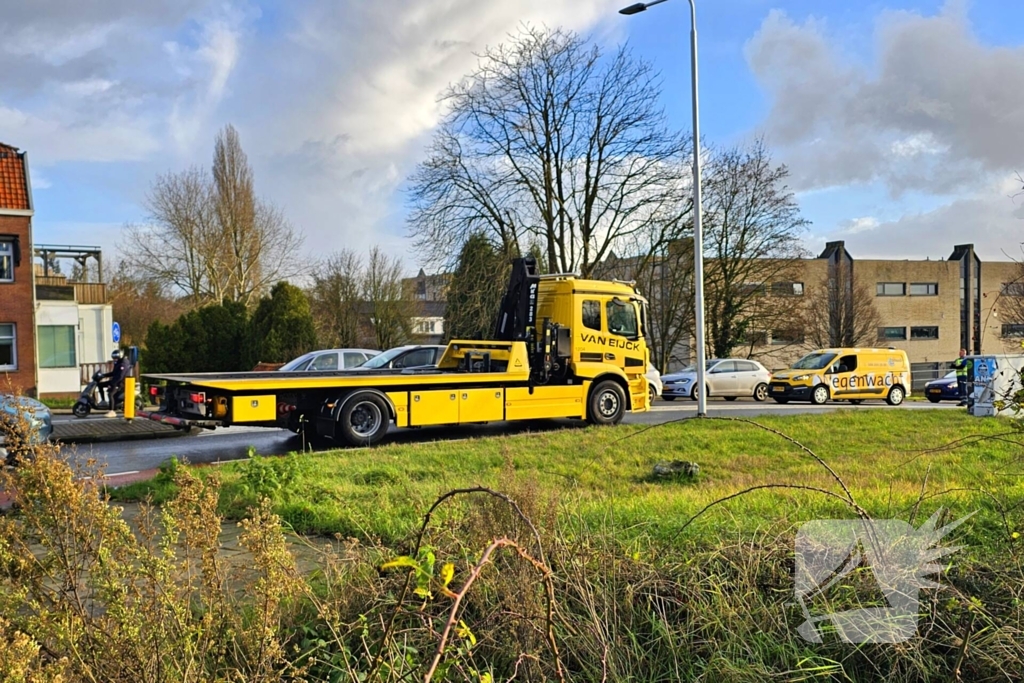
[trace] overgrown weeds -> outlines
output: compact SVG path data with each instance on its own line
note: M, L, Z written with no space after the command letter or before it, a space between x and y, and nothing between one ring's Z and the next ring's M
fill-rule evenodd
M294 503L313 464L277 459L258 459L241 474L245 519L240 543L253 559L239 571L224 560L219 477L198 477L189 467L167 466L168 500L160 509L145 506L132 527L107 500L91 463L72 469L49 450L5 473L2 485L17 507L0 518L0 645L0 680L23 681L410 681L733 681L798 680L873 681L1014 681L1024 669L1024 574L1020 544L1021 506L1001 497L970 520L989 529L961 535L985 541L954 557L939 589L925 591L917 635L905 643L850 645L828 634L822 643L806 642L795 631L804 617L794 599L794 532L805 515L797 507L821 493L762 490L750 495L775 496L773 514L744 510L744 521L762 520L735 532L727 525L744 496L710 507L691 526L674 519L672 538L636 528L625 534L621 507L609 505L604 516L595 512L598 502L575 478L558 473L555 487L519 465L523 458L510 440L497 440L498 475L492 485L451 488L420 508L421 522L387 545L366 536L331 545L286 534L274 506ZM881 597L862 565L847 584L823 597L822 608L832 611L878 606ZM840 471L817 482L837 492L835 515L855 519L861 504L857 486L844 481ZM915 504L899 513L918 523L950 499L917 481ZM297 543L317 558L313 572L300 573L294 557ZM352 475L392 472L386 461ZM605 477L634 477L609 468ZM694 496L698 485L678 486Z

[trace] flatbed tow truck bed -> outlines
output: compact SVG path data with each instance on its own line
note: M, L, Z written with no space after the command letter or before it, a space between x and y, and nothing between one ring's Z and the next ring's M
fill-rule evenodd
M159 412L138 411L137 416L184 428L199 427L211 429L240 424L283 428L352 445L369 445L382 439L392 423L398 428L554 418L586 419L596 424L618 424L625 412L648 409L648 389L644 374L650 361L643 334L645 302L628 283L579 280L569 276L536 276L530 260L519 259L499 314L493 341L451 341L436 368L345 370L313 372L269 372L146 374L144 380L164 386Z

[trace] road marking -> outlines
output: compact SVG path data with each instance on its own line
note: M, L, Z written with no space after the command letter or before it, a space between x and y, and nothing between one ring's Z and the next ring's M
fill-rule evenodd
M105 477L111 477L129 475L135 474L139 474L140 471L125 471L121 472L106 474Z

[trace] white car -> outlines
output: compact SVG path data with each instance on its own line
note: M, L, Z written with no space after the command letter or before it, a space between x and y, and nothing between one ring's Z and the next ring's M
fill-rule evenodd
M333 349L310 352L287 363L277 370L284 372L319 371L333 371L357 367L363 364L369 359L377 356L381 353L375 350L361 349Z
M745 359L711 359L706 361L706 389L709 397L722 397L728 400L734 400L739 397L752 397L758 401L765 401L768 397L768 384L771 378L771 373L757 361ZM696 371L693 365L679 372L663 376L662 398L671 401L678 397L697 398Z
M645 376L647 380L649 389L649 405L653 405L656 398L662 394L663 386L661 376L657 369L652 364L648 364L648 371Z

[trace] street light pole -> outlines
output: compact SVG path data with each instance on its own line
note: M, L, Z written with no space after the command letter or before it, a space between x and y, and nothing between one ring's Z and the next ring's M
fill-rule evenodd
M689 0L691 15L691 30L690 34L693 137L693 185L694 231L693 239L694 259L695 303L696 381L695 387L698 403L698 417L706 417L706 362L705 337L702 210L698 88L698 62L696 14L694 0ZM632 15L644 11L650 7L668 0L652 0L646 3L637 3L619 11L621 15Z

